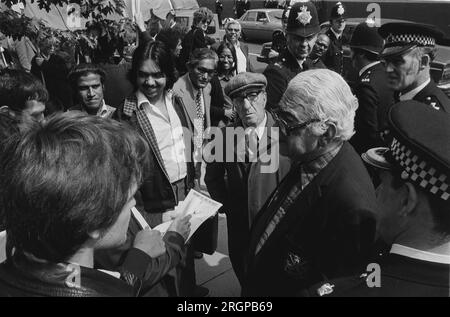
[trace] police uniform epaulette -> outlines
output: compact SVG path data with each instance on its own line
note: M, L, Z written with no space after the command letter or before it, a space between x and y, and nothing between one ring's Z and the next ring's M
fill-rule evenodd
M439 110L440 110L440 103L436 96L432 95L426 97L424 103L425 103L432 106L434 109Z
M370 70L368 71L363 75L365 76L362 76L361 81L363 83L368 83L370 82L370 78L371 72Z

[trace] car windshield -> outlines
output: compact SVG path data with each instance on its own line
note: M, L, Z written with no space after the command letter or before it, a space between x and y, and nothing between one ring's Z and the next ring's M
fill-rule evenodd
M269 18L272 20L281 20L282 16L282 13L278 12L268 12Z

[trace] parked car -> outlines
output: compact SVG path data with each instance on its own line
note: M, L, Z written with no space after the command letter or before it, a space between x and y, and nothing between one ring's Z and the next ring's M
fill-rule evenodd
M239 19L242 29L241 35L243 40L252 40L271 41L274 32L282 30L282 19L281 21L283 10L281 9L250 9Z
M180 26L184 33L186 33L190 30L193 23L193 13L197 10L175 10L176 15L175 20ZM220 42L225 34L225 31L219 27L218 17L215 13L213 18L206 32L207 35L215 40Z
M438 86L440 88L450 97L450 48L449 43L444 45L437 45L437 53L435 58L431 64L431 76ZM344 68L344 76L350 85L357 80L358 72L352 67L349 42L343 42ZM277 52L274 52L271 48L271 43L263 43L261 53L256 59L261 62L269 63L276 60ZM354 30L358 24L366 20L365 18L348 18L346 21L346 27L343 36L344 39L350 40ZM391 19L381 19L381 25L392 22L410 22L410 21ZM321 32L326 32L330 26L328 21L321 24Z

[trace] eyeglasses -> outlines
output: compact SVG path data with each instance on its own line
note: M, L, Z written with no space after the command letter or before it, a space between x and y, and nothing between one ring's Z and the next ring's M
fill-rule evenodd
M287 121L280 116L285 116L287 115L291 117L293 117L292 115L285 112L280 112L275 114L275 118L276 120L279 124L280 129L283 134L287 136L290 136L294 130L302 129L312 123L319 122L322 120L318 119L311 119L307 121L300 123L301 122L291 123L287 123Z
M195 69L199 74L204 75L206 74L207 75L210 77L214 76L217 73L215 69L208 69L201 67L196 67Z
M235 97L235 99L242 100L247 99L251 102L257 101L256 100L262 91L262 90L258 91L254 91L246 93L243 93Z
M227 31L232 32L238 33L240 30L241 29L235 28L227 28Z

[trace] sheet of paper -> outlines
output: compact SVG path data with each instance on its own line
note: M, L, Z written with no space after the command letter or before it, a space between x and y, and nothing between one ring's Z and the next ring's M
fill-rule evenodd
M176 215L187 214L191 214L192 216L190 220L191 226L191 230L187 240L185 241L187 242L204 221L216 215L222 204L192 189L187 196L185 200L181 201L178 205L174 210ZM153 229L159 230L161 233L165 233L169 227L173 220L162 223Z
M6 231L1 231L0 234L0 263L4 262L6 259Z

